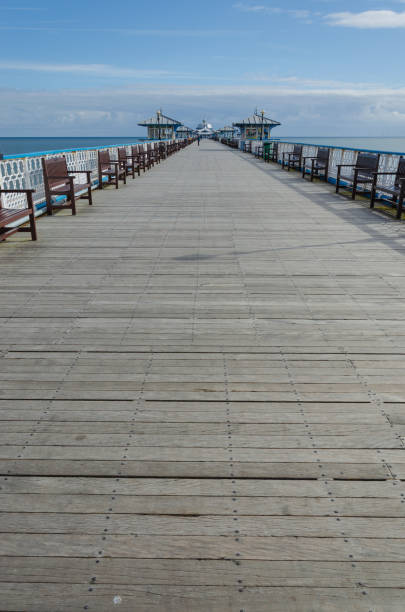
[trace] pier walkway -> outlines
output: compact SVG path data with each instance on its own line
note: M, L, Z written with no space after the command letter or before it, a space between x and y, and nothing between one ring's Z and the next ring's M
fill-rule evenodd
M208 140L187 148L121 189L96 192L93 208L81 202L77 218L64 213L38 221L39 243L19 235L0 246L0 510L0 611L5 612L252 612L404 612L405 583L405 235L403 226L334 193L329 185L305 182L300 177Z

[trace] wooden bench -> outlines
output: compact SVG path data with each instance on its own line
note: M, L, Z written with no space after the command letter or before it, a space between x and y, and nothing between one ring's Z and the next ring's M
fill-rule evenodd
M42 165L44 180L46 203L47 214L52 215L54 210L65 209L72 209L72 215L76 215L76 200L82 198L87 199L92 206L91 175L91 170L68 170L66 158L62 156L51 158L42 158ZM86 174L86 183L75 183L73 174ZM53 196L62 196L66 197L66 202L58 203L53 202Z
M303 157L302 165L303 171L302 175L304 179L305 178L307 167L307 161L311 161L310 169L309 173L311 182L313 182L314 177L320 178L321 172L323 173L325 182L328 180L328 175L330 152L329 148L318 148L317 155L316 157Z
M150 166L150 167L154 167L156 159L155 158L155 154L151 144L149 143L147 143L147 151L146 149L147 156Z
M360 152L357 157L356 164L340 164L337 166L337 170L336 193L338 193L341 186L340 181L342 180L348 182L348 184L343 187L352 191L352 199L354 200L356 195L358 184L373 184L374 178L374 173L378 171L378 168L380 155L375 153L370 153ZM347 175L343 175L341 172L341 168L353 168L353 174Z
M287 167L288 172L292 168L301 169L302 163L302 159L303 145L294 145L293 152L284 152L282 160L282 168Z
M400 157L396 172L373 172L374 177L372 185L370 208L374 208L376 196L377 192L387 194L391 196L391 202L395 204L396 210L396 218L400 220L402 219L403 203L405 196L405 158ZM378 177L383 176L390 176L388 175L395 176L394 180L392 184L387 186L383 185L378 185Z
M33 201L33 194L35 190L29 189L0 189L0 241L4 241L8 237L16 232L30 232L32 240L37 240L36 224L35 219L35 211ZM27 203L27 207L22 209L10 208L6 208L2 207L2 194L18 194L22 193L26 195ZM12 224L28 216L29 218L29 227L21 226L9 226Z
M110 154L108 150L98 150L98 169L99 183L98 188L103 190L103 178L107 177L106 185L114 184L117 190L119 187L119 180L123 180L124 184L126 184L126 165L121 161L110 159Z
M160 142L158 146L159 150L160 159L163 160L167 158L166 146L164 142Z
M126 147L119 147L118 150L118 160L122 163L126 170L126 174L128 175L132 174L132 178L135 179L135 171L140 177L140 167L137 155L127 155Z
M144 172L151 167L150 166L150 165L147 153L146 152L140 145L136 145L131 147L131 151L133 156L137 159L137 162L139 166L143 171Z

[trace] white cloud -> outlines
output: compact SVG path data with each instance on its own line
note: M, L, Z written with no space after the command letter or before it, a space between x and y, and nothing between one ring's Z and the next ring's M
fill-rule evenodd
M284 11L280 8L276 7L271 7L264 5L253 4L249 4L242 2L238 2L232 7L242 12L265 13L271 13L269 14L280 13Z
M266 5L258 4L249 4L242 2L238 2L232 6L233 8L243 12L261 13L274 14L286 14L291 16L297 19L303 19L307 20L311 15L310 11L303 9L285 9L278 7L274 7Z
M105 77L130 78L152 78L174 76L181 76L176 73L163 70L152 70L136 69L117 67L111 65L99 64L50 64L30 62L0 61L0 70L24 71L24 70L40 72L83 74Z
M357 85L348 83L314 81L312 88L296 79L284 82L280 76L280 83L272 85L216 86L199 87L195 86L156 85L79 90L42 91L0 90L0 130L4 136L28 135L64 135L79 136L84 134L112 136L123 135L133 136L144 132L136 124L162 105L165 113L191 125L195 125L205 116L215 125L225 124L249 115L255 107L266 108L270 116L283 123L282 127L275 130L274 135L359 135L376 134L376 124L380 133L386 136L405 134L405 88L399 89L370 84Z
M405 28L405 12L397 12L390 10L371 10L358 13L347 12L331 13L325 17L329 25L365 29L390 28Z

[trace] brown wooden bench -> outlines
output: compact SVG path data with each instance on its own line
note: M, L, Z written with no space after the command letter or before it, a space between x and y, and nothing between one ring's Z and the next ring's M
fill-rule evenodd
M337 169L336 194L342 186L340 183L341 179L349 184L343 187L352 191L352 199L354 200L356 195L358 184L372 184L374 180L374 173L378 171L378 168L380 155L375 153L359 152L355 164L338 164ZM353 168L353 174L348 175L344 175L340 172L342 168Z
M131 147L131 151L133 156L137 158L137 162L139 165L140 169L142 169L144 173L146 170L150 168L150 162L147 153L143 148L141 145L136 145Z
M293 168L301 169L302 163L302 159L303 145L294 145L293 152L284 152L282 160L282 168L287 167L288 171Z
M391 202L395 204L396 210L396 218L400 220L402 218L403 204L405 197L405 159L401 155L396 172L373 172L374 177L372 186L370 208L374 208L375 202L377 192L390 195L391 197ZM378 177L383 176L390 176L388 175L394 176L394 182L390 185L378 185Z
M4 241L8 237L16 232L30 232L32 240L37 240L36 224L35 219L35 211L33 201L33 194L35 190L29 189L0 189L0 241ZM22 193L26 194L27 203L27 207L22 209L10 208L2 208L2 194L18 194ZM9 226L12 224L28 216L29 218L29 226Z
M68 170L66 158L62 156L51 158L42 158L42 164L44 180L47 214L51 216L54 210L65 209L72 209L72 215L76 215L76 200L81 198L88 199L90 205L92 205L91 176L91 171L87 170ZM86 174L86 183L75 183L72 174ZM53 202L53 196L66 196L66 202L58 203Z
M105 183L109 185L114 184L117 190L119 187L119 180L123 180L124 184L126 184L126 167L124 162L110 159L110 154L108 150L98 150L98 171L99 183L98 188L102 190L104 185L103 181L103 177L107 177L107 181Z
M146 149L147 156L150 166L150 167L154 167L156 159L155 161L155 158L154 149L153 149L151 144L149 143L147 143L147 151Z
M140 177L140 167L137 155L128 155L125 147L120 148L118 150L118 159L125 167L127 176L128 175L132 174L132 178L135 178L135 171Z
M318 148L316 157L303 157L302 163L303 173L302 175L304 179L306 175L307 165L307 161L311 161L309 172L311 182L313 182L314 177L320 178L322 172L326 182L328 179L328 175L330 152L329 148Z
M159 150L160 159L163 160L167 158L166 146L164 142L160 142L158 146Z

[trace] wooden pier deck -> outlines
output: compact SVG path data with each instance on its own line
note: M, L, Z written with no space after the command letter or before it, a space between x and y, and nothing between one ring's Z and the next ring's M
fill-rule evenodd
M172 157L125 188L96 192L93 209L81 202L78 217L63 213L39 221L39 243L19 235L0 245L1 284L0 289L0 612L300 612L403 612L405 607L405 311L405 227L333 193L327 185L309 182L241 153L204 140Z

